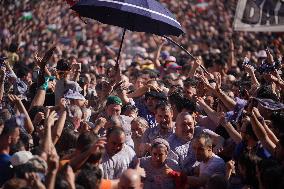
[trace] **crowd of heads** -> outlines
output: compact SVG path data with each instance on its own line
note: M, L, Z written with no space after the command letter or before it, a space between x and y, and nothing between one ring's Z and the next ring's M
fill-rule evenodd
M120 62L116 62L122 32L120 28L103 24L93 20L81 17L70 9L70 5L64 1L16 0L12 2L4 0L0 2L0 174L0 187L5 189L18 188L70 188L87 189L108 188L117 189L136 188L155 189L190 188L227 189L231 188L274 189L284 189L284 75L283 56L284 52L283 37L281 33L242 32L233 30L233 22L237 1L229 0L208 1L204 0L160 0L175 16L187 33L175 39L196 57L190 57L165 39L154 35L127 31L121 54Z

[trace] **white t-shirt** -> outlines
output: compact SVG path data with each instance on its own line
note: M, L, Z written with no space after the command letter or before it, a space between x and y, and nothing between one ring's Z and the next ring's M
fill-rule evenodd
M119 152L111 157L106 153L104 155L102 159L102 163L101 164L103 168L103 178L106 179L116 179L120 178L121 174L130 167L130 164L132 164L136 157L136 155L133 149L127 145L125 144L120 152Z
M216 174L225 175L225 163L223 159L218 156L214 154L213 155L208 162L201 162L200 165L200 169L199 167L200 172L200 176L204 175L209 176Z

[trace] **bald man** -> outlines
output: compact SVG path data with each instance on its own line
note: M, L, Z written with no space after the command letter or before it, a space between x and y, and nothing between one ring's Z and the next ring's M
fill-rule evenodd
M141 177L137 171L138 170L132 169L127 169L127 170L122 173L124 174L122 174L118 184L118 189L142 189L143 187L143 183L141 181Z

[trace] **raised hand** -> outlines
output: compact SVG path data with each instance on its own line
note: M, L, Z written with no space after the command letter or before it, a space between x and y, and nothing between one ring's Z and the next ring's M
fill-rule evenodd
M246 72L248 72L251 77L252 73L253 75L255 71L255 68L252 66L247 64L248 65L245 65L243 66Z
M231 171L233 174L235 171L235 161L231 160L227 162L226 165L226 169L227 171Z
M91 145L90 151L94 154L100 151L105 148L106 140L106 138L104 137L99 138L92 146Z
M153 38L157 46L161 46L167 43L167 41L164 37L153 35Z
M45 126L51 127L52 126L53 126L55 122L58 118L57 117L57 113L55 111L51 111L50 113L50 109L47 109L45 113Z
M219 90L221 89L222 82L222 78L220 73L218 72L215 74L216 78L216 88L214 89Z
M269 49L267 47L266 51L267 55L267 59L268 63L272 65L274 62L273 56L272 55Z
M146 176L146 174L145 169L140 167L140 159L137 159L137 161L135 169L140 176L145 178Z
M57 171L59 167L59 157L57 155L53 154L51 154L48 159L48 169L50 172Z
M41 122L41 121L45 119L44 113L42 112L38 112L35 116L33 120L33 124L35 125L39 125Z
M233 51L234 51L234 44L233 40L230 40L230 44L229 47L230 45L230 50Z
M19 105L21 103L21 99L16 95L12 94L8 94L8 98L12 104Z
M40 178L39 175L34 172L28 172L30 173L25 173L25 177L29 185L30 186L34 189L44 189L46 188L44 184L42 183Z

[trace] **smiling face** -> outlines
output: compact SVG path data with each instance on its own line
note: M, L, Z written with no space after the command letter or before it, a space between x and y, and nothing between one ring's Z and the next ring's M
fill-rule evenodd
M168 152L166 147L162 145L158 145L157 147L153 147L151 151L151 164L155 167L159 167L163 165L167 158Z
M131 124L131 128L132 136L135 138L141 138L146 130L147 128L147 126L144 126L141 122L137 121L132 121Z
M184 113L180 113L182 114L178 115L176 123L176 131L175 131L177 136L182 139L186 141L190 141L193 137L194 133L194 130L195 126L193 117L191 115Z

